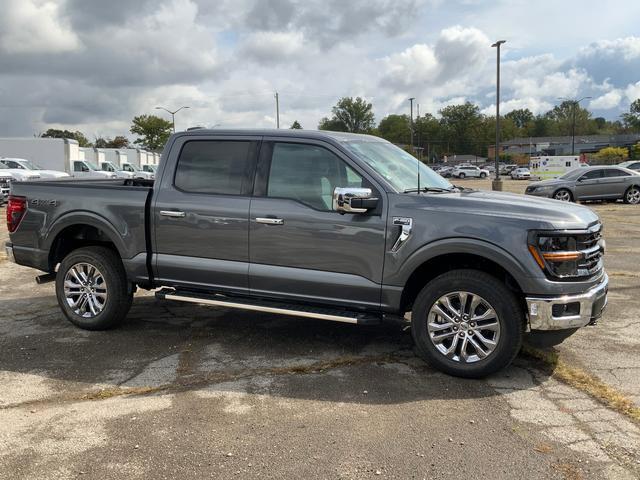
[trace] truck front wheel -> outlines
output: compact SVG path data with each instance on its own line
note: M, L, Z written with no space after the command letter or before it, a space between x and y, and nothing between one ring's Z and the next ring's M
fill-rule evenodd
M65 257L61 263L56 276L56 294L59 305L68 320L80 328L88 330L104 330L115 326L124 320L131 306L133 294L129 287L124 269L121 261L117 254L109 248L98 246L78 248Z
M461 269L444 273L428 283L417 296L412 311L412 334L418 355L434 367L450 375L468 378L480 378L495 372L510 364L520 350L525 326L524 315L514 293L495 277L484 272L470 269Z

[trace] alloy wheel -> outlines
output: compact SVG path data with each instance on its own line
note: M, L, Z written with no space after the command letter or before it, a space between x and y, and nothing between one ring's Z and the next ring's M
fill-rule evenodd
M94 266L88 263L76 263L66 272L64 280L64 294L68 305L76 315L86 318L92 318L98 315L104 310L107 299L107 287L103 274Z
M556 192L554 196L554 199L562 201L568 202L571 200L571 196L569 192L566 190L561 190L557 192Z
M629 189L626 194L626 199L628 203L632 204L636 204L640 203L640 189L634 187L630 189Z
M485 299L478 295L470 292L456 291L447 294L441 297L434 303L429 311L427 321L427 328L430 340L440 353L451 360L463 363L474 363L489 357L495 350L499 342L501 329L499 319L495 310Z

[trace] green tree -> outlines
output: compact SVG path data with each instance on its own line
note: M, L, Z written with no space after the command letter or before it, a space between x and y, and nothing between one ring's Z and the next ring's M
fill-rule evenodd
M153 115L140 115L133 118L130 132L141 137L135 140L134 143L140 145L147 150L158 151L163 148L171 134L172 130L172 123L157 116Z
M575 135L581 135L588 134L590 125L591 113L585 108L581 107L578 103L571 100L565 100L560 105L556 105L553 109L545 114L556 124L557 132L553 134L566 135L571 135L575 116Z
M328 130L345 131L353 133L370 133L374 127L374 115L372 109L372 104L359 97L355 98L349 97L345 97L340 99L332 109L332 117L322 119L318 127L321 130Z
M109 138L97 138L94 143L95 148L129 148L130 146L129 140L123 136L117 136L113 139Z
M410 125L410 120L408 115L400 115L392 114L382 119L377 128L377 135L393 143L400 144L409 144L411 136Z
M291 124L290 129L301 129L303 128L300 123L296 120L293 120L295 121Z
M623 113L621 116L624 126L629 129L637 131L640 130L640 98L632 102L628 113Z
M522 129L526 127L530 122L534 120L534 115L529 109L525 108L526 109L517 109L513 110L505 115L505 118L511 120L518 129Z
M63 130L50 128L44 133L40 135L43 138L62 138L73 139L78 141L80 147L88 147L92 146L91 142L87 138L82 132L78 131L73 132L68 130Z
M482 117L479 111L479 107L469 102L459 105L450 105L440 110L441 119L440 120L444 137L448 142L450 146L448 153L457 153L462 154L472 152L477 146L477 140L482 128Z

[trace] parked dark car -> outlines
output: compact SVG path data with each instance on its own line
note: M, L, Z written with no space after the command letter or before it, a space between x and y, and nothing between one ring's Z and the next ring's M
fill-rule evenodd
M9 260L47 272L39 281L55 280L57 300L65 317L80 328L95 330L113 327L125 319L136 288L157 289L157 298L230 308L367 325L390 320L407 324L406 313L411 312L410 328L419 355L444 372L464 377L482 377L511 363L526 336L553 345L600 317L607 301L608 278L603 267L604 248L598 215L587 207L512 194L457 188L409 154L378 137L332 132L295 130L213 130L184 131L171 136L164 150L155 181L134 179L21 182L14 185L7 210Z
M604 200L615 200L622 199L625 203L634 204L640 203L640 174L624 167L612 166L593 166L591 167L583 167L572 170L557 179L551 179L532 183L526 188L525 194L552 198L563 201Z

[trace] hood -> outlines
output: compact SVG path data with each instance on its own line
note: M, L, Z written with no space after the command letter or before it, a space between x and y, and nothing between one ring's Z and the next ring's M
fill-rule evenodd
M41 178L38 172L20 169L0 169L0 175L4 175L11 176L14 180L19 181L36 180Z
M407 208L434 209L447 212L473 215L479 220L484 216L501 217L514 220L524 221L534 225L530 228L552 229L580 229L585 228L599 220L598 215L586 206L544 198L501 192L479 191L463 191L458 193L430 194L419 195L411 194L402 196L411 198L413 205L404 204Z
M36 170L38 171L33 171L38 174L43 178L63 178L70 177L68 176L70 175L65 172L58 171L52 170Z
M531 187L548 186L552 186L556 185L565 184L567 181L555 178L553 179L548 179L529 183L528 187L529 186Z

